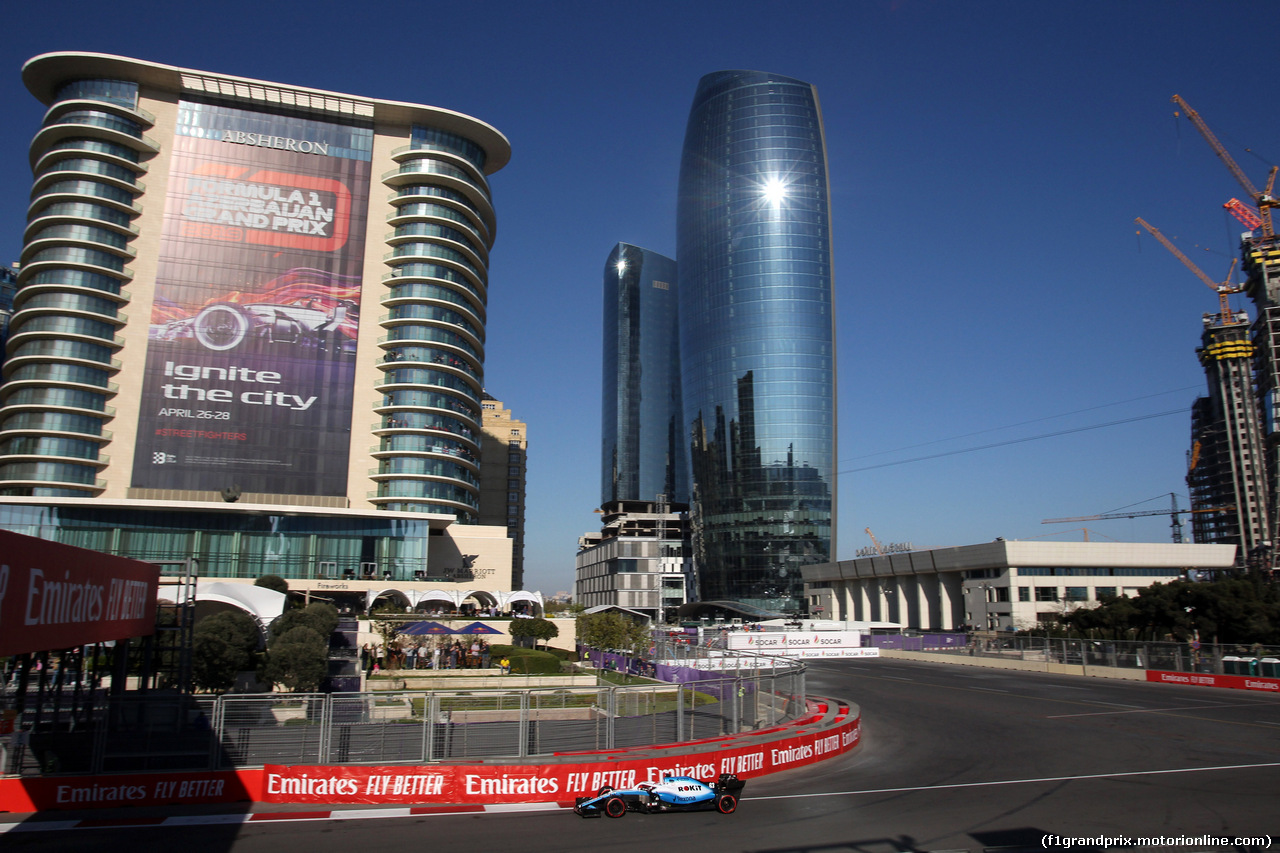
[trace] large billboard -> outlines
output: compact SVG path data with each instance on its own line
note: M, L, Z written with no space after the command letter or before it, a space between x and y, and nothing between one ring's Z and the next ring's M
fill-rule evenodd
M0 530L0 656L69 648L92 643L148 635L154 632L159 571L156 565Z
M305 495L345 495L361 279L373 135L372 128L181 100L172 156L132 476L133 487L217 491L236 486L245 491Z

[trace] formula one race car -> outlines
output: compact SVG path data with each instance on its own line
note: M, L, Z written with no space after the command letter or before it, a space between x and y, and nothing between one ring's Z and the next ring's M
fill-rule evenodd
M574 812L585 818L600 817L621 818L629 811L648 813L684 811L715 810L725 815L735 811L745 783L732 774L722 774L716 781L708 783L690 777L676 776L664 776L659 783L640 782L634 789L615 790L606 786L600 789L594 797L575 798Z
M231 350L251 339L261 339L273 344L290 344L296 346L310 346L335 352L355 346L353 342L339 332L356 304L349 300L340 300L330 311L316 305L320 301L313 298L305 300L300 299L290 304L217 302L207 305L193 317L169 322L158 332L161 340L172 340L192 337L207 349L218 352Z

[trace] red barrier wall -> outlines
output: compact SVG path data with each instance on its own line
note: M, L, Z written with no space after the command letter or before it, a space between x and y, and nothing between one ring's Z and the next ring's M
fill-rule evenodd
M1262 678L1251 676L1204 674L1147 670L1147 681L1152 682L1185 684L1212 687L1280 692L1280 679Z
M0 779L0 811L23 813L50 810L110 808L180 804L230 803L254 800L261 787L262 769L210 772L126 774L81 777L13 778Z
M255 802L342 805L346 804L433 805L572 801L573 797L593 794L603 785L620 788L672 774L711 779L725 772L749 779L818 762L851 751L861 740L860 716L850 711L832 725L815 732L744 745L724 738L682 745L664 757L626 758L627 750L582 754L577 761L548 764L477 765L447 764L419 766L292 766L268 765L261 769L215 772L157 773L83 777L0 779L0 811L19 812L157 805Z

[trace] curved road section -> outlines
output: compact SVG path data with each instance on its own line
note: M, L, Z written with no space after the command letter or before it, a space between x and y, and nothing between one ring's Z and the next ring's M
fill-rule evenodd
M380 849L403 849L424 844L459 850L563 851L567 850L746 851L753 853L823 853L912 851L1141 850L1193 851L1267 849L1280 829L1280 698L1260 693L969 668L887 659L812 662L808 678L810 692L852 700L861 708L862 748L811 765L749 780L736 813L632 814L615 821L584 821L556 804L499 807L471 813L406 814L408 810L354 809L336 813L276 812L277 820L246 820L243 814L222 815L227 824L175 826L170 812L156 812L156 827L8 833L4 843L23 850L65 850L76 844L179 845L184 851L351 851L375 841Z

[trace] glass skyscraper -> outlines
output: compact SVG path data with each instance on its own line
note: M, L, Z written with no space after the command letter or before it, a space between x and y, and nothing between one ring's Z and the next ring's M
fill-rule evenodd
M828 562L833 554L835 493L835 361L828 177L822 121L815 87L793 78L753 71L723 71L706 75L699 83L686 130L679 181L678 238L680 325L683 403L691 453L693 543L702 601L729 600L774 611L796 611L804 600L799 565Z
M611 252L604 268L602 472L601 506L617 501L652 501L661 494L670 502L688 503L688 468L680 386L676 262L667 257L621 242Z

